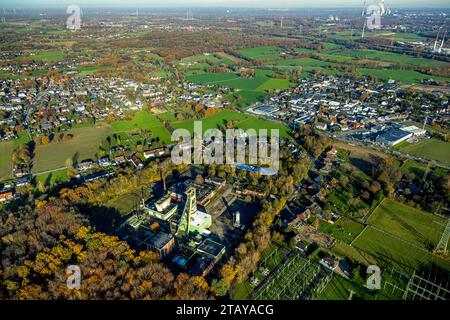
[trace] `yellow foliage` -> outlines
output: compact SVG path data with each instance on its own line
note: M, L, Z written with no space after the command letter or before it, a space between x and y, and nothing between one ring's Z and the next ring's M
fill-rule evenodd
M76 235L76 238L82 240L86 240L90 234L90 228L84 226L80 228Z

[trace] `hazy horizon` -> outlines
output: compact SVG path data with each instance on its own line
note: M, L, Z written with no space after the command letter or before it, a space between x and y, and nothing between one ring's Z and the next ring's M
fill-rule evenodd
M130 8L134 7L149 8L175 8L196 7L213 8L217 7L232 8L333 8L357 8L365 6L378 1L376 0L345 0L341 1L331 0L317 0L313 1L291 0L213 0L167 0L163 2L152 0L131 0L126 2L115 0L64 0L60 1L50 0L44 0L40 1L32 0L17 0L13 1L7 0L0 0L0 8L52 8L65 7L73 4L85 7L110 8ZM450 8L450 3L448 0L432 0L428 1L422 0L385 0L385 4L389 7L404 8Z

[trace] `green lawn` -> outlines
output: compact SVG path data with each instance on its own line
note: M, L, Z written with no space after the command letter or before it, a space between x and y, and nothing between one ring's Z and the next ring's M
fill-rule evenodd
M303 57L305 58L300 58L288 60L281 60L274 63L270 64L276 66L295 67L324 67L329 66L332 64L331 63L307 57Z
M12 174L12 155L14 148L14 144L11 140L6 142L0 142L0 181L3 180L10 179Z
M36 176L36 182L43 182L45 186L50 187L56 184L63 183L67 181L68 181L67 173L67 169L64 169L49 173L47 173Z
M370 216L368 223L384 230L388 232L425 248L428 246L434 247L438 243L444 228L439 224L445 224L446 221L442 218L427 212L422 211L393 200L385 199Z
M385 80L391 79L406 83L420 83L426 79L432 78L435 80L449 81L449 79L447 78L440 77L428 75L412 70L406 70L384 69L378 69L358 68L357 71L360 75L371 75L378 78Z
M269 130L274 129L279 129L280 138L281 137L286 138L290 138L290 129L286 126L277 122L272 121L263 119L256 118L256 117L249 116L239 124L238 127L243 130L253 129L257 130L261 129L265 129ZM270 136L270 131L268 133Z
M353 291L352 299L376 300L382 295L377 291L371 291L360 285L345 279L338 275L334 275L332 279L322 292L315 300L348 300L352 291Z
M252 48L240 50L238 52L242 55L248 58L256 60L269 59L275 59L280 58L281 49L279 47L273 46L270 46L266 47L262 47Z
M227 58L220 56L221 52L216 54L212 54L206 55L202 54L190 56L185 58L181 60L181 63L187 64L188 63L194 63L194 66L197 67L200 65L206 66L210 66L212 65L216 66L223 65L234 65L234 62ZM205 65L205 61L207 62Z
M420 157L431 160L436 160L440 162L445 164L450 165L450 143L435 139L427 139L415 144L411 144L402 148L401 147L401 151L407 153Z
M228 82L235 80L240 78L237 74L230 72L226 73L204 73L192 75L188 75L187 78L190 81L194 83L211 84L221 84L228 85Z
M243 78L236 74L231 72L225 73L210 73L188 74L186 78L193 83L210 84L224 86L239 90L234 95L237 99L236 104L239 106L247 106L257 102L262 98L266 96L266 91L271 89L278 90L283 90L295 85L287 79L272 78L274 72L266 70L261 70L257 69L255 72L255 77L251 78Z
M265 92L259 91L250 91L242 90L237 93L232 95L231 96L238 100L235 103L237 107L247 107L257 102L262 102L269 95Z
M126 194L122 196L120 196L113 198L106 203L106 207L112 208L118 211L122 215L128 215L131 211L135 210L137 205L142 201L142 197L147 198L145 199L152 197L151 190L152 189L146 188L142 190L140 189L131 193ZM144 192L144 194L141 193Z
M388 39L396 41L425 41L427 38L411 33L399 33L383 31L366 31L365 37L370 38L381 38ZM329 36L330 38L347 40L356 40L361 39L361 31L354 31L352 36L352 31L343 31Z
M294 85L287 79L269 79L257 88L256 91L263 91L271 89L280 90L284 90Z
M124 120L115 122L110 125L116 133L135 131L140 129L145 130L151 131L154 137L158 137L162 141L166 142L166 143L170 142L170 134L160 121L158 120L156 116L147 111L138 111L132 120Z
M406 242L402 241L395 237L390 236L382 232L377 230L372 227L367 227L353 244L357 248L366 252L376 258L379 265L385 267L395 265L415 269L434 263L446 270L450 270L450 262L434 255L424 250L419 249Z
M413 57L414 56L400 54L396 53L386 52L374 50L356 50L352 51L347 51L340 54L346 56L357 58L365 58L373 60L390 62L395 63L409 64L416 66L445 66L449 67L450 65L447 63L430 59Z
M85 66L81 66L76 69L78 69L78 73L77 76L80 77L84 77L89 75L93 75L96 71L102 70L110 68L111 67L103 66L91 66L83 67Z
M15 149L28 142L31 140L27 132L25 131L22 131L18 132L18 139L14 140L14 149Z
M367 266L371 265L376 264L376 259L370 255L355 247L343 242L344 241L337 240L335 246L329 250L338 257L347 258L354 262Z
M79 161L90 158L94 158L100 145L113 131L110 126L103 124L98 124L92 127L80 128L73 129L68 132L74 135L73 140L66 141L59 143L51 143L47 145L40 145L36 147L34 163L33 164L33 173L37 173L60 168L65 167L65 163L68 158L72 159L77 158Z
M348 244L352 242L362 231L364 229L364 225L363 225L345 217L341 217L335 224L330 224L324 221L320 221L320 231L329 234L333 237L342 241Z
M260 129L280 129L280 136L283 137L288 138L290 129L284 125L279 123L250 116L236 111L230 110L221 110L220 112L212 116L203 119L197 120L190 120L180 121L172 123L173 129L186 129L193 133L194 121L202 121L202 126L203 132L209 129L213 129L218 128L222 125L227 121L237 121L240 123L236 126L243 130L254 129L258 131ZM268 133L270 136L270 131Z
M45 51L39 51L28 56L25 56L19 57L19 61L26 57L29 57L30 59L47 62L56 62L64 60L65 56L64 52L58 51L52 51L49 50Z
M411 160L407 160L401 169L403 173L403 174L407 175L413 173L418 179L422 179L427 169L426 166L423 165L417 162Z

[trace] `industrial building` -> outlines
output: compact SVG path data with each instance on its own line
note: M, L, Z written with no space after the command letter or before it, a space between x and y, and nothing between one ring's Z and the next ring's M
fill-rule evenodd
M159 232L148 239L146 241L147 249L150 250L154 251L158 253L160 258L162 259L164 258L171 253L172 250L175 246L175 239L172 234L167 233L163 232Z
M209 238L212 233L208 230L212 224L212 216L197 208L197 191L192 183L182 185L188 189L184 190L182 202L173 201L172 191L160 198L142 202L141 210L127 219L119 229L122 238L138 249L143 250L150 250L158 254L161 259L170 259L174 265L191 274L204 276L208 274L225 253L225 246Z
M178 205L171 202L171 197L168 193L167 195L160 199L156 201L146 202L142 205L145 212L154 217L163 221L169 221L177 212Z
M413 133L401 130L402 129L392 129L378 136L376 139L377 142L386 146L394 146L402 142L407 140L413 136Z
M171 195L173 201L180 202L185 200L186 196L185 191L191 188L196 188L196 201L198 205L205 206L207 205L217 192L220 189L225 185L222 183L219 184L215 183L210 183L206 182L202 184L197 184L193 179L189 179L183 182L179 182L175 184L169 188L169 192Z
M280 110L280 108L275 106L265 105L261 106L260 106L253 109L252 110L253 113L259 115L266 116L270 116L276 112Z
M409 126L407 127L402 127L401 130L407 132L411 133L416 137L424 136L427 132L425 129L418 128L417 126Z
M187 263L191 264L190 265L190 272L194 275L202 276L206 276L212 269L225 253L225 246L212 240L207 238L196 248L194 255L193 254Z

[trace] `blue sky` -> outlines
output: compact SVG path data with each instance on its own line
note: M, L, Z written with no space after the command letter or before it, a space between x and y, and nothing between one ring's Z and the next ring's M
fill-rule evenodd
M163 0L129 0L125 1L121 0L12 0L0 0L0 8L30 8L43 7L47 8L54 7L65 7L71 4L75 4L86 7L291 7L295 8L308 7L330 7L334 8L345 7L359 7L363 6L365 2L370 3L375 0ZM391 7L450 7L450 0L385 0L386 4Z

